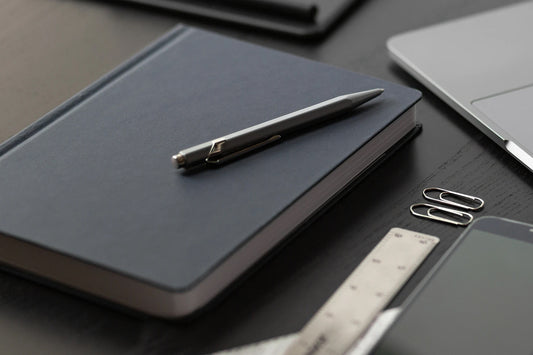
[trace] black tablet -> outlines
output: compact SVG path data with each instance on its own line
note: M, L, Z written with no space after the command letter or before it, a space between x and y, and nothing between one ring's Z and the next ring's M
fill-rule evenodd
M468 228L406 302L406 307L397 320L386 333L373 351L372 354L469 354L533 354L533 225L492 217L479 218Z

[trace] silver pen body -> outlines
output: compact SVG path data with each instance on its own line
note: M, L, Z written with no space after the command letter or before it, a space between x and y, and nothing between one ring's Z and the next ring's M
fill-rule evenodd
M348 113L358 106L381 94L384 89L374 89L366 91L339 96L288 114L279 117L212 140L183 150L172 157L174 165L178 168L186 168L212 161L219 162L219 158L245 150L251 147L261 146L263 142L275 141L282 136L325 121L333 117Z

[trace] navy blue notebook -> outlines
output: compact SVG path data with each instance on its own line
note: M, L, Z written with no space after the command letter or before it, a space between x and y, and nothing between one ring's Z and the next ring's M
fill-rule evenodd
M335 197L415 128L414 104L421 97L419 92L394 84L195 29L178 27L136 56L39 120L33 125L0 146L0 261L27 274L157 316L178 317L187 315L201 308L281 241ZM183 173L173 167L170 157L180 150L340 95L377 87L386 89L381 96L362 106L350 116L296 136L218 169L207 169L191 174Z

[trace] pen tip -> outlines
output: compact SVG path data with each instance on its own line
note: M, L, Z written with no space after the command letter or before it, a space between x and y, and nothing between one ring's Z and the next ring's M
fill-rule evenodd
M384 88L375 88L377 89L373 89L346 95L348 99L350 99L354 107L362 104L370 100L371 100L380 95L384 92Z
M361 93L367 94L369 96L376 97L382 94L385 90L382 88L377 88L373 89L362 92Z

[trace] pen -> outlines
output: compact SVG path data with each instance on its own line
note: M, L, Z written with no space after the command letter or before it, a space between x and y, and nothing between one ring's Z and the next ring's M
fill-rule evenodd
M347 113L364 103L380 95L384 90L380 88L339 96L303 109L282 116L209 141L183 150L171 157L175 168L188 168L202 164L209 164L218 165L278 140L284 135L324 121L335 116Z

